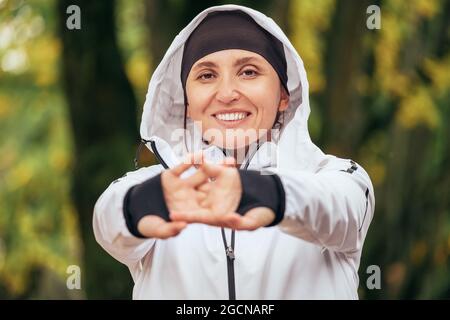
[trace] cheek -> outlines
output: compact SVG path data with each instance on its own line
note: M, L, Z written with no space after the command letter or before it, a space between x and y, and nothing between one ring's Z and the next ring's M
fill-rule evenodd
M277 112L279 100L280 100L278 83L266 82L261 82L261 83L249 85L246 91L246 95L251 101L253 105L257 107L258 117L260 124L260 128L270 129L275 118Z
M203 115L204 111L208 106L209 102L211 98L211 94L206 90L196 90L196 88L191 88L193 89L187 90L188 110L188 116L193 120L199 120Z

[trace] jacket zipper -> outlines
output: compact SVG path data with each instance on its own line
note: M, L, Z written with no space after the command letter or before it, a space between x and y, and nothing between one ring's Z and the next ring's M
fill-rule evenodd
M225 231L223 227L221 229L222 237L225 249L226 256L227 262L228 286L229 296L229 300L236 300L235 280L234 269L234 263L235 257L234 252L235 234L235 230L232 230L231 237L231 242L230 246L228 246L226 240Z
M235 279L234 265L235 255L235 250L234 252L235 244L235 230L232 230L231 235L231 243L229 247L226 240L225 231L222 226L221 230L223 242L224 244L225 252L227 259L227 266L228 282L229 296L229 300L236 300ZM243 170L247 170L251 160L260 147L259 142L256 149L253 153L247 160L246 164L244 166Z

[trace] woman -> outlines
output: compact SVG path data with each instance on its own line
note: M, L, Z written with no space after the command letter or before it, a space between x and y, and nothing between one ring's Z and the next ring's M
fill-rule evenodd
M96 239L106 251L129 268L135 283L133 299L357 299L358 270L364 240L374 213L374 193L370 179L362 167L352 161L325 154L311 142L307 128L307 120L309 115L308 84L302 61L289 41L274 21L253 9L232 5L208 8L198 15L174 40L151 79L142 117L141 138L159 160L160 164L130 172L110 185L96 203L93 222Z

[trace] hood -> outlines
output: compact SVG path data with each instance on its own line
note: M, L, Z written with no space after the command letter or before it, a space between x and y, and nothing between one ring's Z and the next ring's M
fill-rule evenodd
M202 150L202 143L201 134L194 131L192 122L188 121L187 128L191 132L190 141L194 141L193 147L180 148L180 145L187 146L183 143L184 135L180 135L184 119L184 97L180 77L182 56L185 42L196 27L212 11L241 10L251 16L258 24L276 37L283 43L287 62L288 86L290 97L289 106L285 112L284 121L280 136L276 143L277 161L277 167L285 169L298 169L314 171L325 156L318 147L313 144L310 138L307 125L310 112L310 108L308 91L309 87L303 62L294 47L281 29L273 20L262 13L247 7L235 5L223 5L208 8L197 15L175 38L151 78L144 106L140 128L141 138L145 141L156 140L166 142L178 157L182 157L184 153ZM150 142L145 145L153 152Z

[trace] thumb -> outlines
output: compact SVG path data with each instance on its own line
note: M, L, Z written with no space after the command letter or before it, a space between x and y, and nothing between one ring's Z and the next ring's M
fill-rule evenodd
M220 165L216 165L205 162L201 165L201 170L203 170L209 177L214 178L218 176L219 176L223 169Z
M272 223L275 218L275 213L271 209L264 207L257 207L252 209L245 213L245 214L236 226L236 230L249 230L249 231L257 229L261 227L264 227Z

